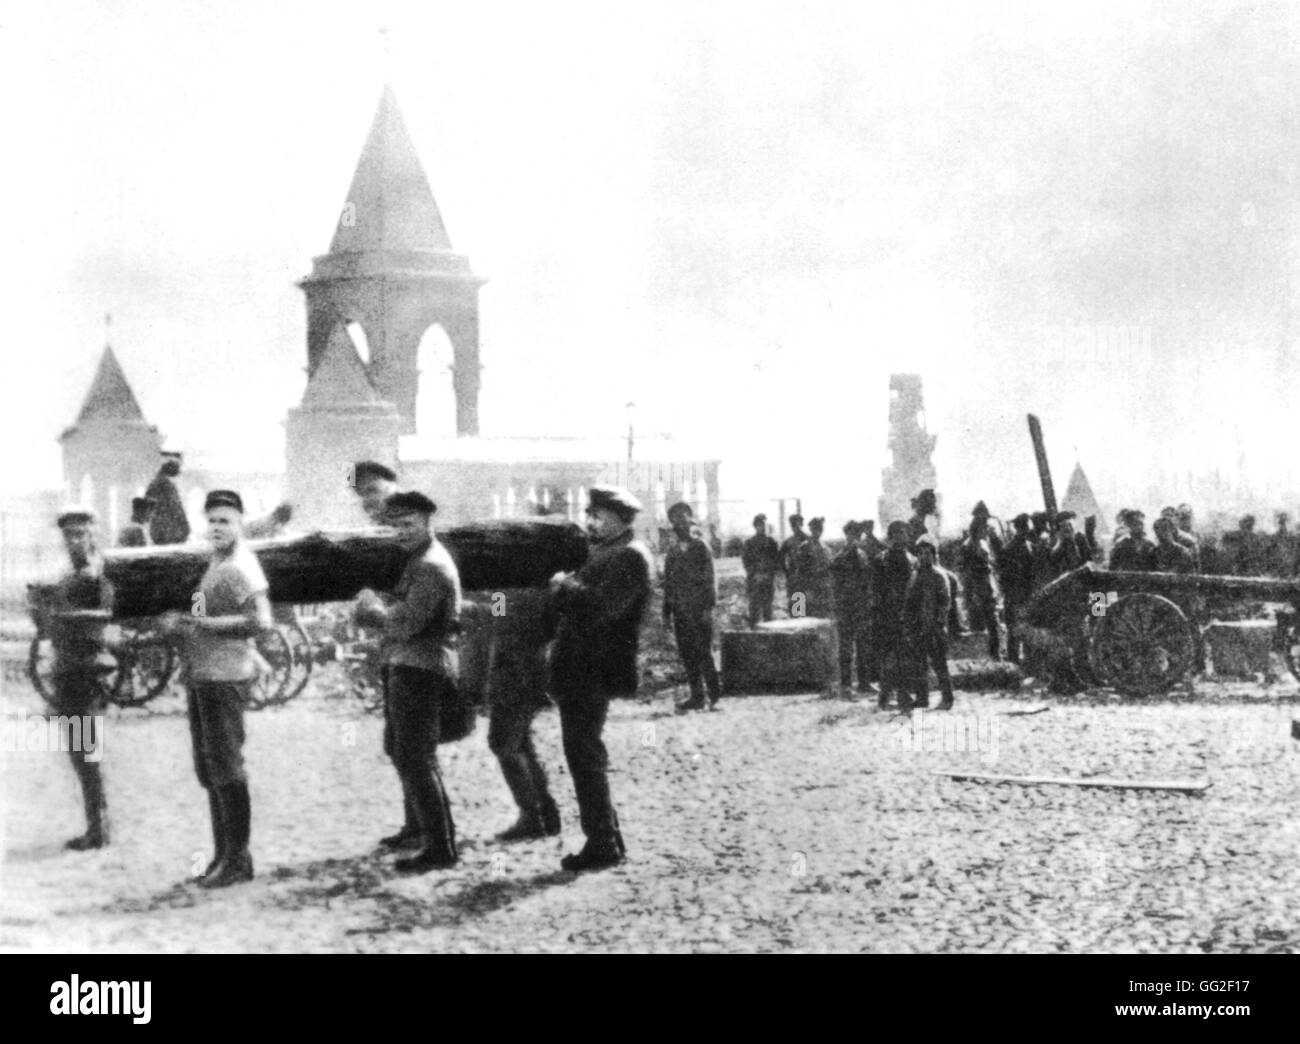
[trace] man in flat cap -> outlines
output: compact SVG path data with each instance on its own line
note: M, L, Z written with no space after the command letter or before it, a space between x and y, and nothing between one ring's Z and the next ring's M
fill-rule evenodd
M250 852L251 806L243 755L245 735L244 709L262 664L253 640L273 625L267 580L256 556L243 540L244 506L240 494L232 490L213 490L207 494L204 505L211 556L188 613L170 612L160 620L165 633L180 635L186 668L188 713L197 779L208 795L216 855L198 881L202 888L218 888L253 879L254 869Z
M154 510L154 501L147 497L142 496L132 498L132 510L131 521L120 530L117 539L117 546L125 548L150 546L149 528Z
M384 748L397 770L406 806L416 817L418 852L393 864L400 873L419 873L451 867L459 860L454 822L436 756L444 707L459 699L456 687L459 667L457 645L461 599L459 572L446 547L437 539L431 524L437 506L421 492L398 492L389 497L382 511L386 522L398 531L398 542L407 556L406 568L387 599L367 589L359 593L356 603L357 622L382 629L381 653L384 663L385 720Z
M792 614L796 596L804 594L804 586L799 571L800 563L797 551L808 539L808 535L803 529L804 517L797 513L789 516L788 521L791 528L791 535L780 545L780 559L781 569L784 574L787 599L787 611Z
M608 756L601 736L611 697L636 693L639 677L637 656L640 626L651 595L653 561L647 548L634 538L633 523L642 506L630 492L616 487L592 486L587 516L592 549L588 562L574 574L556 574L550 586L558 623L551 665L551 689L559 708L565 755L575 787L586 844L581 852L563 857L561 866L568 871L593 870L615 865L625 857L625 848L609 789L607 772Z
M147 488L144 496L154 502L154 511L150 523L150 538L155 545L184 544L188 539L191 532L184 505L176 480L181 473L182 455L178 450L161 450L162 462L158 472Z
M998 568L1004 599L1005 622L1007 631L1007 657L1012 663L1020 664L1021 644L1018 629L1026 608L1035 591L1035 574L1036 554L1030 516L1026 513L1021 513L1011 520L1013 535L998 557Z
M830 619L833 615L833 594L830 567L830 553L822 542L825 522L824 517L815 517L809 523L808 538L793 552L803 597L803 604L794 603L791 609L792 615Z
M388 498L398 492L397 475L393 469L381 463L370 460L355 462L349 476L349 484L359 499L363 510L372 523L376 525L384 524L383 511Z
M68 841L66 847L73 850L97 849L110 842L105 793L99 762L102 755L102 726L106 697L104 675L113 669L113 661L106 653L104 634L112 604L112 592L103 574L103 562L97 547L95 515L87 509L75 508L61 512L57 520L70 568L54 585L29 588L29 609L40 634L49 637L53 653L51 708L57 715L81 721L80 742L74 743L71 731L66 745L81 788L86 822L86 833Z
M746 540L742 549L742 563L746 576L746 588L748 603L748 620L751 627L772 619L776 572L781 568L781 554L777 541L767 533L767 516L760 513L753 518L754 535Z
M664 565L663 616L665 627L672 626L689 687L689 699L675 708L681 712L704 709L706 686L709 706L715 706L720 696L720 683L712 652L713 614L716 603L715 571L710 547L693 532L693 512L688 504L679 501L668 510L668 518L675 537L668 547Z

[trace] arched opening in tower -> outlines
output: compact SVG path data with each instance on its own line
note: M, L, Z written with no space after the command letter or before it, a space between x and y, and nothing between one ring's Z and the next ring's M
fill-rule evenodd
M421 338L417 352L417 365L419 384L415 407L417 433L423 436L439 438L454 438L457 433L456 400L454 386L454 350L449 337L440 325L434 324L425 331Z
M352 341L362 361L368 368L371 362L371 351L364 328L359 322L350 321L345 324L346 330Z

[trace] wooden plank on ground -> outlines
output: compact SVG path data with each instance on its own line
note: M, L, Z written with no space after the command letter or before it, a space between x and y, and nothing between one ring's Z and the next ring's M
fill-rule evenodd
M1021 708L1014 708L1003 710L999 710L995 712L1005 716L1025 716L1034 715L1045 712L1051 709L1050 703L1038 703Z
M937 770L934 774L960 781L1007 783L1033 786L1042 785L1062 785L1097 788L1177 791L1187 793L1204 793L1213 784L1204 780L1139 780L1099 777L1087 778L1007 775L959 770Z

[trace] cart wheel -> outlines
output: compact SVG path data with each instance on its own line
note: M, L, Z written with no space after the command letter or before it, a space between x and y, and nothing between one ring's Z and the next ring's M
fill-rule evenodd
M53 677L54 655L52 641L48 638L38 634L32 641L29 648L28 675L38 693L48 702L53 702L55 695ZM99 680L105 700L113 700L116 692L121 684L122 673L114 657L113 667L100 669Z
M290 621L282 626L291 647L293 670L284 699L286 701L299 695L307 685L311 675L314 659L314 646L309 633L295 612Z
M178 665L177 653L171 642L159 632L143 631L131 635L117 653L119 665L118 678L113 694L112 701L122 706L141 706L166 690Z
M290 641L281 628L274 627L260 634L255 641L257 650L271 669L258 676L250 691L249 706L255 710L284 702L287 697L293 666L293 651Z
M1089 648L1089 661L1099 680L1126 695L1141 697L1165 692L1187 674L1195 662L1196 646L1190 623L1177 605L1163 597L1147 593L1136 593L1123 596L1106 610L1095 626Z
M41 696L49 702L54 698L52 671L54 660L52 644L49 639L38 634L32 641L29 648L28 667L28 675L34 687Z

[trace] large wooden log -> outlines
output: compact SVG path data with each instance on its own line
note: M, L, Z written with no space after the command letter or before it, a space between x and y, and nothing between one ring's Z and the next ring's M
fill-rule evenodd
M267 577L273 603L310 604L349 600L363 588L389 591L399 579L406 558L392 529L379 528L250 541ZM449 528L437 533L457 564L463 588L468 591L545 586L556 572L575 570L587 560L587 542L579 526L565 521L529 519L490 521ZM133 549L116 549L105 553L105 573L114 589L113 616L120 619L152 616L170 610L190 611L193 597L210 558L203 546L168 546Z

